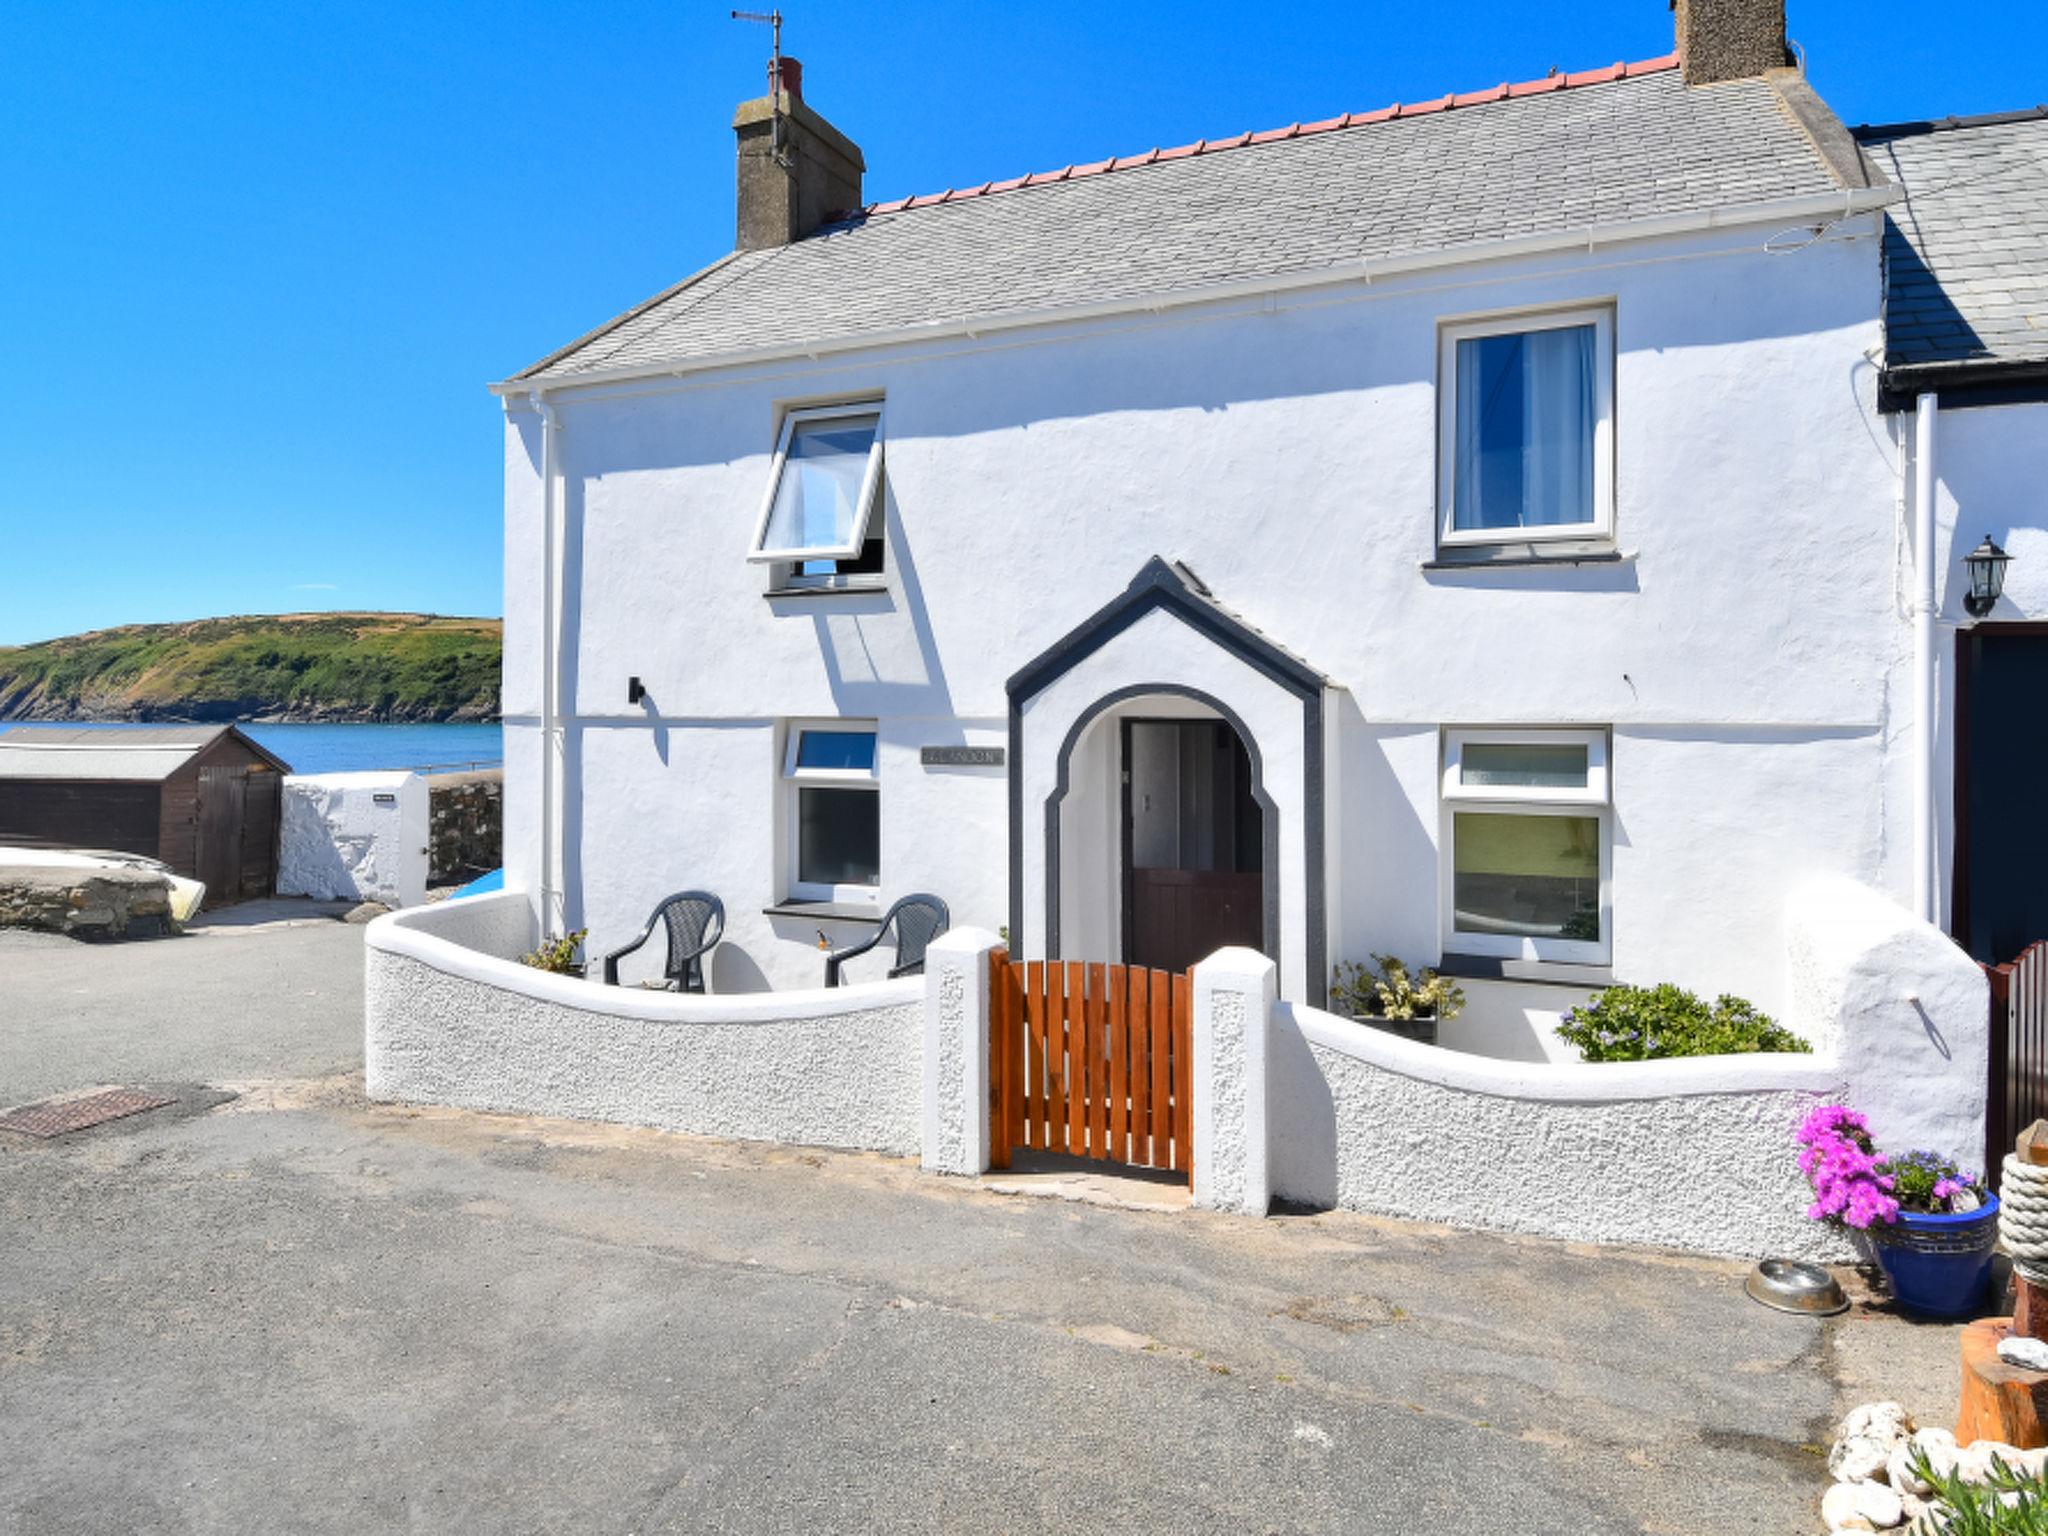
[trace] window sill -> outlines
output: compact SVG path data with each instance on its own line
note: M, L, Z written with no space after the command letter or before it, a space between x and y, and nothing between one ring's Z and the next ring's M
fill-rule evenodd
M880 580L855 584L808 586L781 586L767 589L762 596L770 601L797 599L816 599L853 596L888 595L887 583Z
M1636 557L1633 551L1626 552L1610 548L1563 548L1547 551L1532 545L1507 545L1498 547L1452 548L1441 549L1435 558L1421 563L1420 569L1426 572L1468 571L1510 568L1573 566L1619 566L1633 563Z
M1613 967L1608 965L1527 960L1488 956L1445 953L1436 967L1440 974L1466 980L1491 980L1551 985L1580 989L1606 987L1614 984Z
M855 923L878 926L882 918L880 907L861 903L788 899L763 909L764 916Z

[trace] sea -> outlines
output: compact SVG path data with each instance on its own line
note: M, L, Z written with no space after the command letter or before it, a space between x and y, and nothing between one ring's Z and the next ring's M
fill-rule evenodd
M362 771L448 771L499 766L502 762L502 729L497 723L436 723L376 724L350 723L241 723L239 729L286 762L293 772L311 774ZM91 728L116 732L129 728L121 723L94 723ZM1 743L10 724L0 723Z

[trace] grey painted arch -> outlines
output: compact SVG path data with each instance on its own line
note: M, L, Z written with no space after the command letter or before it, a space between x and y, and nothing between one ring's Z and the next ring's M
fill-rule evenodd
M1015 673L1008 682L1009 836L1009 943L1012 953L1021 953L1025 936L1023 738L1023 705L1153 610L1163 609L1300 700L1303 713L1303 841L1306 1002L1319 1008L1327 998L1326 677L1218 604L1194 574L1155 555L1141 569L1125 590ZM1261 745L1236 714L1212 697L1182 685L1138 682L1114 690L1085 709L1061 745L1055 787L1045 806L1047 955L1057 957L1059 886L1058 814L1068 787L1071 752L1084 726L1121 700L1149 693L1191 697L1214 709L1234 727L1252 757L1264 822L1263 841L1273 878L1267 883L1265 923L1272 957L1278 962L1279 879L1277 875L1278 813L1266 788Z

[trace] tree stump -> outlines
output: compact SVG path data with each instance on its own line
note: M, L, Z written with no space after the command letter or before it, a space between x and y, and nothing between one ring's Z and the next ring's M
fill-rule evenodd
M1999 1341L2015 1332L2012 1319L1983 1319L1965 1326L1961 1336L1962 1368L1960 1406L1955 1438L1962 1446L1985 1438L2025 1449L2048 1447L2048 1373L2024 1370L2002 1361L1996 1353Z

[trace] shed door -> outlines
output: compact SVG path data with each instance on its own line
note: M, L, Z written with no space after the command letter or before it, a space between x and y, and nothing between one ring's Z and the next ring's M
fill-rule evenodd
M246 767L201 767L198 778L197 874L207 887L205 903L209 908L240 900L243 827L248 774Z
M2042 787L2048 764L2048 626L1977 626L1960 634L1957 780L1959 821L1954 911L1956 938L1980 962L2001 964L2048 935L2048 818L2041 814Z
M246 898L273 895L279 839L281 776L274 772L250 771L246 773L241 841L240 894Z

